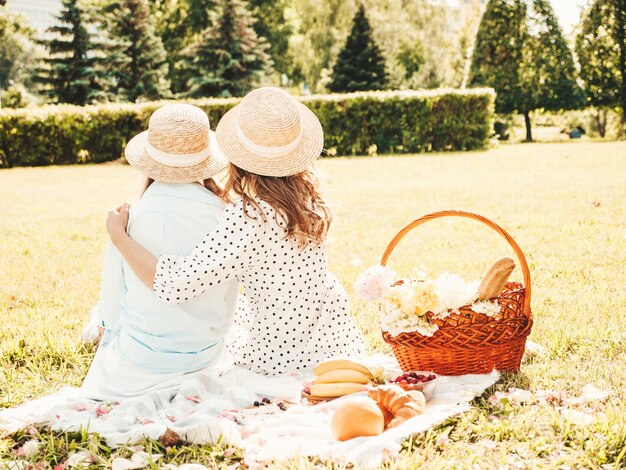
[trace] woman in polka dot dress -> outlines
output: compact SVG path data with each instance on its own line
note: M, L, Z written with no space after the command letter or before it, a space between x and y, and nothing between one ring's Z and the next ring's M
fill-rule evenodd
M350 316L347 296L336 278L328 272L325 240L332 217L318 192L316 179L309 169L323 148L323 132L319 121L311 111L284 91L274 88L261 88L252 92L222 118L216 131L218 145L230 162L230 173L227 188L239 197L226 208L223 221L187 256L161 256L158 260L126 235L126 210L109 213L107 225L112 241L141 280L153 288L159 297L167 303L183 303L218 284L237 278L243 285L249 311L239 323L247 330L246 340L238 342L233 351L236 363L253 371L272 375L309 368L321 360L333 356L360 355L363 351L362 340Z

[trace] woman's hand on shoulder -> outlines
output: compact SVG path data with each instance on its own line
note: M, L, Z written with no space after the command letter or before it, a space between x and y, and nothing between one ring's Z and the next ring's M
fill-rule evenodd
M126 203L108 212L106 223L107 230L114 245L122 239L127 236L126 232L129 215L129 204Z

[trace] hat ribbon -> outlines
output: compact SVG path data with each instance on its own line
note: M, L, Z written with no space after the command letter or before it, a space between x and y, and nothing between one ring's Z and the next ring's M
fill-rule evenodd
M148 142L146 142L145 149L149 157L155 161L164 165L176 167L188 167L196 165L204 161L211 156L211 151L209 146L198 152L183 154L178 154L165 152L156 148Z
M243 132L240 126L237 123L236 128L237 136L240 142L247 150L256 155L270 157L275 157L284 155L296 149L300 145L302 138L302 126L300 126L300 131L293 141L288 144L281 146L268 146L258 145L247 137Z

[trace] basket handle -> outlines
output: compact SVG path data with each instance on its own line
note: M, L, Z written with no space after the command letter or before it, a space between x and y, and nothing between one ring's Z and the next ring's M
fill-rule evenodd
M519 246L511 236L501 227L487 218L473 213L455 210L449 210L432 213L415 220L402 229L398 233L392 240L387 247L382 257L380 264L385 267L391 254L398 244L409 231L431 220L448 216L461 217L472 219L483 223L500 234L513 249L521 265L525 288L524 313L530 318L531 284L531 276L525 256Z

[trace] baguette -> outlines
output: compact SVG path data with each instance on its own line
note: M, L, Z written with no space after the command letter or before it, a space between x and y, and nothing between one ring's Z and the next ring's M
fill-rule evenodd
M492 266L478 288L478 300L481 301L490 300L499 297L500 294L515 267L515 262L511 259L507 257L499 260Z

